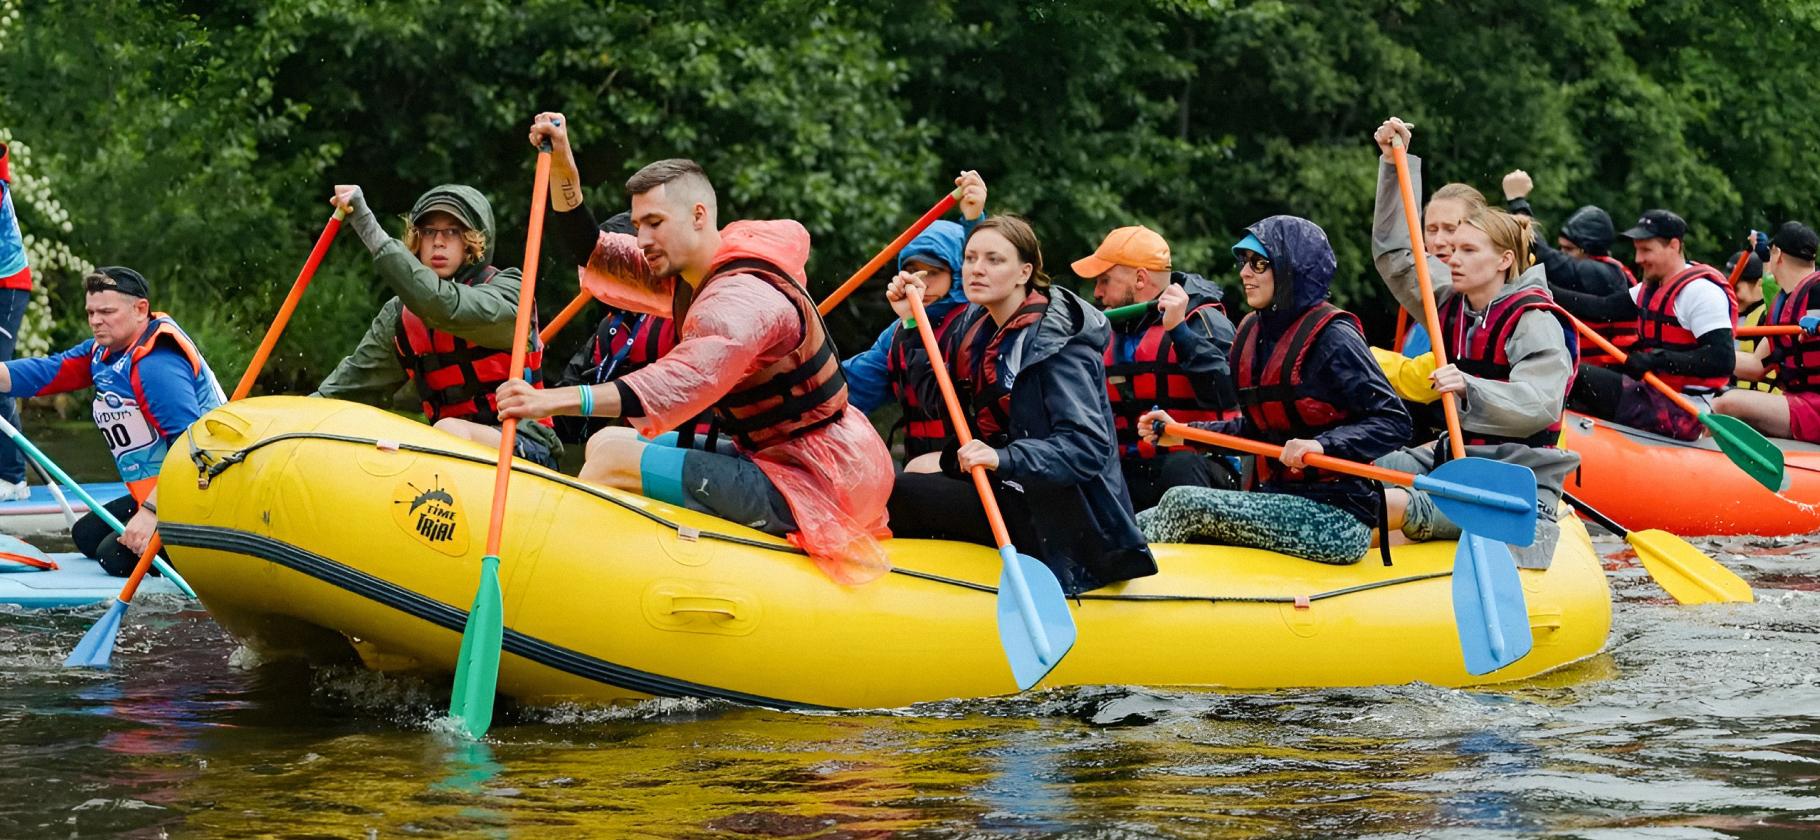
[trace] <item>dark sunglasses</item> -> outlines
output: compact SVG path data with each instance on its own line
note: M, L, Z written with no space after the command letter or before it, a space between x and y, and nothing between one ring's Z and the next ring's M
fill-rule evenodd
M1247 267L1255 274L1260 274L1270 271L1272 267L1272 261L1265 257L1254 252L1245 252L1240 259L1240 267Z

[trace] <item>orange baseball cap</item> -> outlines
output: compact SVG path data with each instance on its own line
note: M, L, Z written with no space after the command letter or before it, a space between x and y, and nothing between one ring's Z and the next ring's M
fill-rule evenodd
M1080 277L1093 279L1115 265L1162 271L1171 269L1171 257L1169 245L1160 234L1143 226L1130 226L1117 229L1109 233L1093 254L1072 263L1072 269Z

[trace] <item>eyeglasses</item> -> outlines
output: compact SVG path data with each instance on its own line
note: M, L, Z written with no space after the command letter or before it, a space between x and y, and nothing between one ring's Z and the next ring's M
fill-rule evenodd
M1271 271L1272 261L1264 256L1249 252L1240 258L1240 267L1249 269L1253 274L1260 274Z
M419 238L432 242L442 238L447 238L456 242L460 241L464 232L464 228L456 227L440 227L416 226L414 230Z

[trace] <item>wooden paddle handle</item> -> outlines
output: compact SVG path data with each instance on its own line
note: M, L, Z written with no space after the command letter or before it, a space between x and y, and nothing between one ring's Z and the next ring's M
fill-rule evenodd
M1569 316L1576 330L1585 338L1621 364L1627 362L1628 354L1616 347L1586 324L1570 314ZM1665 383L1652 372L1645 371L1642 379L1672 400L1677 406L1696 417L1700 416L1703 412L1683 395Z
M934 333L919 295L907 294L913 313L913 319L934 373L958 442L962 447L973 440L968 422L960 404ZM1001 550L1012 543L983 466L975 466L971 471L973 480L997 545Z
M1413 262L1420 290L1425 324L1436 360L1437 369L1448 364L1434 292L1426 261L1427 257L1406 151L1400 138L1392 137L1392 157L1397 173L1405 220L1410 236ZM1443 411L1449 436L1449 443L1452 457L1456 459L1465 457L1463 436L1461 431L1456 395L1451 392L1442 393Z
M913 239L957 204L961 189L957 187L954 191L945 196L887 245L818 305L818 312L824 316L828 314L856 289L862 285Z
M547 344L592 300L592 296L584 290L578 293L539 333L539 343Z
M1178 422L1165 424L1164 432L1186 439L1266 457L1279 458L1283 451L1283 447L1252 439L1194 428ZM1309 454L1303 460L1309 466L1405 487L1411 486L1416 476L1412 474L1321 454Z

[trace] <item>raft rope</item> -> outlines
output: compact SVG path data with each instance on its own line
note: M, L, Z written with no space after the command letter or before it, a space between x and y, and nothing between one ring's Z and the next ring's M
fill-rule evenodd
M288 432L269 437L223 455L196 446L193 436L185 435L191 460L199 472L198 487L205 490L214 478L244 461L250 454L269 445L292 440L318 440L431 455L488 466L496 465L495 459L412 444L321 432ZM1076 601L1241 603L1306 605L1310 603L1373 590L1451 576L1451 570L1388 579L1299 596L1243 596L1148 594L1103 594L1085 593L1074 596ZM653 512L641 508L593 486L540 466L512 463L512 471L536 476L606 501L679 533L693 531ZM889 570L894 574L991 594L999 592L995 586L895 566ZM805 552L795 546L708 531L696 531L694 536L738 545L806 556Z

